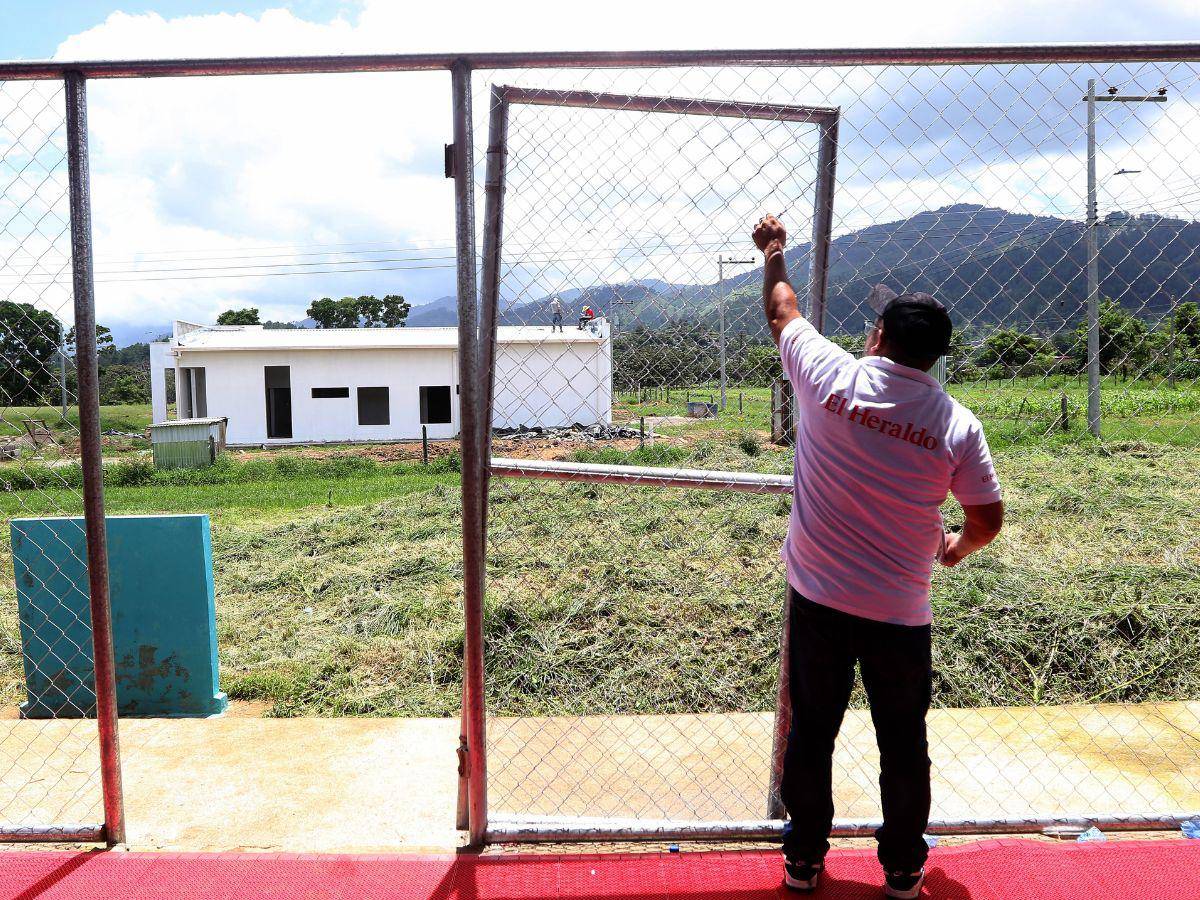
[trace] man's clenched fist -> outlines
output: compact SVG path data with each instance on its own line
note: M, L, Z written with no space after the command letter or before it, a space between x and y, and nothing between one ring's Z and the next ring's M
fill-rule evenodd
M754 229L752 236L755 244L763 253L769 256L775 249L781 250L786 242L786 232L784 226L775 216L768 214L761 219Z

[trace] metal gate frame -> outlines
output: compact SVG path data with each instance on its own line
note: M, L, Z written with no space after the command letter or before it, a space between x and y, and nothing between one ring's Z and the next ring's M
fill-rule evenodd
M531 464L522 460L491 459L491 442L499 297L510 106L518 105L766 120L818 126L818 146L811 242L808 318L820 332L824 326L840 112L837 108L721 100L540 89L492 85L486 167L478 359L482 412L475 424L482 460L486 461L480 485L482 526L480 572L486 568L488 486L492 475L603 483L630 483L646 486L780 493L791 492L791 480L785 477L732 472L562 463ZM766 787L766 820L759 822L690 822L518 817L481 825L479 838L485 841L538 841L698 835L725 836L769 833L781 826L784 813L779 791L790 721L790 703L786 665L789 623L785 602L783 609L769 781ZM483 795L469 808L482 812L483 820L468 816L467 824L474 842L478 823L486 820L486 762L474 760L483 773L474 782ZM486 723L480 720L475 741L467 740L468 746L484 747ZM479 716L486 718L480 659ZM460 771L468 789L459 796L470 796L471 781Z

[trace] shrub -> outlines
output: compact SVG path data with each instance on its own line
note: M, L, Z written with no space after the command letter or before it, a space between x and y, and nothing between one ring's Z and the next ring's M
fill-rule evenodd
M114 486L137 486L149 484L154 481L157 471L151 461L141 459L123 460L104 468L104 483Z
M757 435L752 432L742 432L738 438L738 445L743 452L748 456L753 457L758 456L761 452L761 446Z

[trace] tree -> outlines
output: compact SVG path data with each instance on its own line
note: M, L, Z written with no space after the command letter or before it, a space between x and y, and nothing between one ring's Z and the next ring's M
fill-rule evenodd
M359 326L360 310L358 298L344 297L336 301L326 297L312 302L308 308L307 315L315 321L322 328L354 328Z
M402 295L387 295L381 299L371 295L362 295L358 297L344 297L336 301L326 297L312 302L306 313L323 328L388 327L403 327L411 307Z
M990 334L984 341L977 362L984 366L998 366L1011 371L1021 368L1041 357L1053 354L1053 347L1050 342L1039 336L1027 333L1014 328L1000 328Z
M1187 347L1200 349L1200 304L1193 302L1185 302L1176 306L1173 314L1168 321L1168 330L1175 334L1179 347Z
M260 324L259 311L257 308L252 308L233 309L227 310L221 313L217 318L216 323L219 325L255 325Z
M50 387L57 380L58 364L58 349L62 334L62 325L53 314L36 308L31 304L2 300L0 304L0 379L0 404L19 406L40 405Z
M110 329L102 325L96 324L96 345L98 355L102 356L115 350L115 346ZM67 354L73 358L76 354L76 332L73 326L67 331L64 343Z
M150 402L150 381L148 368L122 364L114 364L102 368L99 373L99 391L100 403L107 405L140 404Z
M382 316L382 302L373 295L364 295L356 298L356 309L359 319L365 327L374 327L380 320Z
M1147 340L1148 328L1144 321L1125 310L1118 302L1105 298L1100 301L1098 313L1099 347L1099 361L1102 374L1108 374L1119 370L1127 378L1131 368L1138 369L1146 362L1149 349ZM1076 329L1076 347L1075 354L1086 366L1087 354L1087 320L1079 323Z
M109 365L127 365L148 368L149 364L149 344L144 342L138 342L105 353L105 363Z
M385 327L395 328L404 326L411 307L402 295L387 295L382 298L381 304L382 308L380 322Z

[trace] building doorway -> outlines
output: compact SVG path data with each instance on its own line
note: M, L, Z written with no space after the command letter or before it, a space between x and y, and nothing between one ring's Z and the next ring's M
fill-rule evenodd
M265 366L264 371L265 381L267 438L272 439L289 439L293 437L290 374L290 366Z
M182 419L207 417L207 408L205 369L201 367L183 367L178 370L180 376L177 380L178 387L177 416Z

